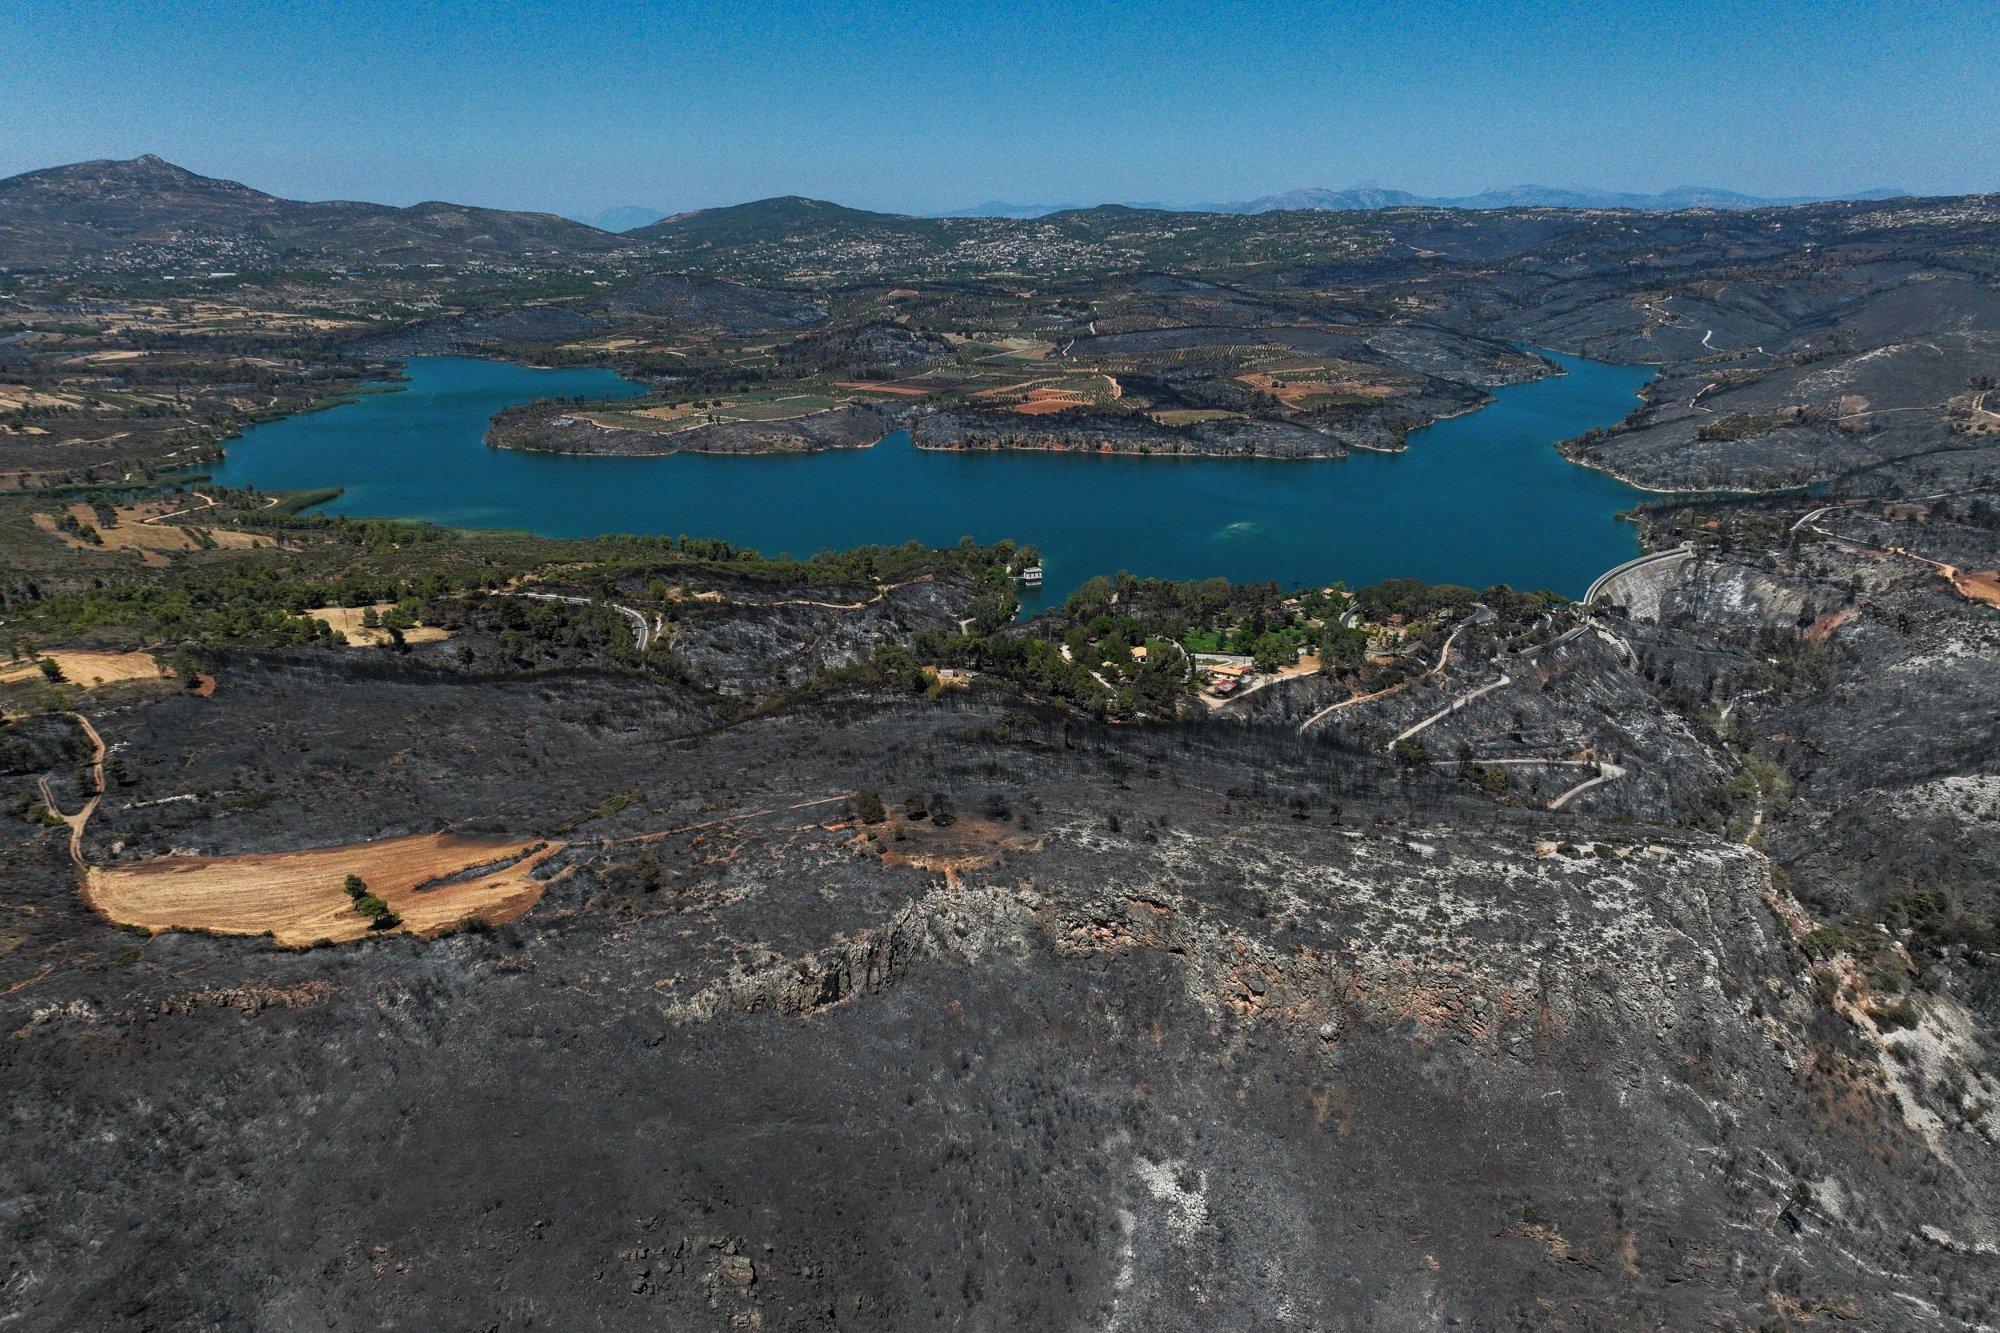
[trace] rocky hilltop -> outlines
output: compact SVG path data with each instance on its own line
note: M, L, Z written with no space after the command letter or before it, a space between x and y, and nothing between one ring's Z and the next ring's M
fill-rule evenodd
M0 180L0 261L11 267L41 268L92 260L132 264L200 260L227 266L366 262L413 264L518 258L535 251L586 254L616 248L615 237L557 216L427 202L404 208L357 202L299 202L270 195L233 181L204 177L149 155L126 161L95 161L40 170Z

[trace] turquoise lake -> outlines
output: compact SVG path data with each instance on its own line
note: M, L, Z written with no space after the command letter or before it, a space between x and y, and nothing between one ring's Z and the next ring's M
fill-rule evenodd
M1599 572L1637 554L1636 530L1614 517L1645 494L1560 457L1552 443L1625 417L1652 369L1557 357L1567 375L1498 390L1491 407L1413 432L1406 452L1312 461L1198 460L1039 453L922 453L900 432L872 448L798 456L675 455L640 459L557 456L488 449L482 438L492 412L539 397L629 398L644 390L606 370L541 370L473 358L411 358L401 390L255 427L227 445L228 458L212 470L217 484L268 490L346 487L330 508L358 517L418 518L454 526L523 529L558 538L620 533L696 535L798 556L860 544L1010 539L1039 546L1048 571L1043 601L1059 598L1091 576L1126 570L1145 576L1363 585L1398 575L1480 587L1499 582L1579 596Z

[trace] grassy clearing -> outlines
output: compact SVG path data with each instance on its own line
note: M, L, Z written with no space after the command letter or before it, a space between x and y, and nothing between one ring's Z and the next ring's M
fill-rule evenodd
M396 602L377 602L365 606L351 607L322 607L309 609L304 614L318 620L345 636L350 646L380 647L391 643L394 638L385 627L364 625L368 611L374 611L379 622L383 614L395 610ZM405 643L417 644L441 641L449 637L448 631L437 627L420 625L401 631Z
M150 654L109 652L57 650L36 655L54 660L60 668L64 682L89 688L131 680L147 680L169 678L173 673ZM45 678L36 659L0 667L0 685Z
M134 552L142 564L155 568L167 566L170 554L215 548L246 549L276 545L274 537L224 528L211 529L192 522L186 524L149 521L190 508L179 496L172 499L122 505L100 510L87 503L73 503L57 513L36 513L31 518L35 526L73 549L100 552ZM202 517L200 506L181 516L191 521Z

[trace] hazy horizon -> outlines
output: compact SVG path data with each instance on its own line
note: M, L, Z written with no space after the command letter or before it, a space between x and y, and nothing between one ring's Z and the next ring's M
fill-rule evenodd
M1180 207L1367 182L1435 197L1529 184L1639 193L1696 185L1764 197L1835 196L1891 186L1920 194L1975 193L2000 185L2000 95L1981 63L2000 43L2000 7L1949 0L1920 8L1866 0L1834 10L1786 0L1718 20L1712 6L1661 2L1620 6L1438 3L1413 16L1358 4L1075 7L1040 3L930 7L753 0L722 13L686 5L587 0L552 14L522 2L484 6L356 0L313 6L213 4L195 22L165 0L30 4L0 13L0 33L14 53L12 113L0 129L0 176L80 160L156 154L190 169L289 197L411 203L427 199L589 216L632 205L669 213L796 193L876 210L928 214L984 205L1149 201Z
M1047 211L1108 205L1188 211L1245 204L1285 194L1320 190L1333 193L1374 190L1401 190L1399 186L1372 181L1337 185L1302 185L1274 188L1239 200L1188 200L1085 197L1063 201L1008 199L991 196L952 207L882 211L920 217L980 216L979 210L1003 208ZM629 213L634 220L619 219L615 231L678 214L780 198L803 197L799 191L780 191L748 198L720 200L679 209L658 208L631 199L602 207L526 209L593 224ZM434 192L394 199L365 194L347 195L286 194L225 170L201 170L158 153L146 154L209 178L230 181L265 193L311 202L365 202L404 206L425 202L441 202L521 210L520 205L463 199ZM1425 198L1467 198L1519 189L1541 189L1590 194L1614 193L1586 182L1521 181L1445 193ZM1652 195L1698 189L1750 195L1712 182L1681 182L1661 189L1617 192ZM1814 199L1835 199L1875 194L1891 187L1879 184L1851 189L1807 192ZM129 161L133 158L99 158L51 162L0 173L0 178L102 160ZM870 207L845 198L822 201L863 209Z

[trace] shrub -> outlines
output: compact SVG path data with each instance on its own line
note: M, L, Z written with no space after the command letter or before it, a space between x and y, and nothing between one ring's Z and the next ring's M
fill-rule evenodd
M1871 1006L1869 1012L1877 1027L1885 1032L1917 1027L1919 1019L1915 1006L1908 998Z
M850 804L855 816L865 824L873 825L882 823L888 816L879 794L875 789L860 789L851 800Z
M354 900L354 911L371 919L370 929L386 929L400 923L384 900L377 896L365 892Z

